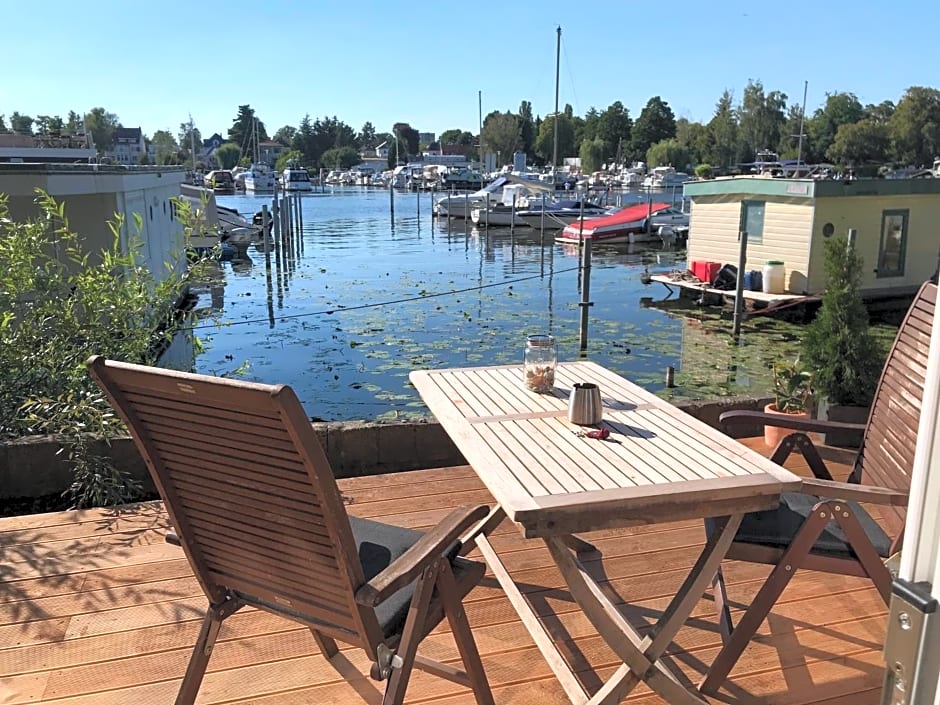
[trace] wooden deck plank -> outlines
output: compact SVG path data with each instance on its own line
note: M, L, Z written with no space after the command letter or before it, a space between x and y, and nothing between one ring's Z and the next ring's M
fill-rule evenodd
M87 705L172 702L206 605L178 548L161 543L164 519L157 503L117 519L98 509L82 513L80 520L55 514L0 520L0 548L19 557L0 574L0 702ZM874 705L878 700L885 607L866 580L805 572L796 576L730 677L728 701L758 705ZM350 682L319 654L307 630L257 610L243 610L225 623L198 702L205 705L378 702L381 687L366 677L368 662L362 651L345 646L336 660L343 672L356 676ZM665 607L692 564L704 538L700 522L685 522L592 533L604 560L586 562L627 617L645 631ZM527 541L506 521L493 535L492 542L585 683L595 686L612 672L617 660L572 601L556 568L540 542ZM498 704L538 702L543 705L566 702L563 695L501 590L488 578L466 598L467 612ZM415 527L431 526L459 502L484 496L472 470L462 467L339 480L340 489L352 499L348 512ZM712 601L702 598L668 652L688 682L696 681L719 647ZM416 671L408 695L408 703L472 703L469 690ZM768 570L763 566L730 562L725 567L731 606L735 617L755 594ZM459 656L445 624L430 635L421 648L430 656L455 663ZM640 687L625 702L658 705L663 702ZM799 473L802 460L794 457L787 466Z

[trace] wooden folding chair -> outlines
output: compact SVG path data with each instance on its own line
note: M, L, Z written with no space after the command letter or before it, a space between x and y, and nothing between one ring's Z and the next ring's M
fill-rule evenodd
M459 537L488 514L486 505L459 507L426 534L348 515L325 454L298 399L289 387L257 384L115 362L97 356L88 359L89 370L126 423L162 497L179 542L210 604L175 703L193 704L223 621L246 604L307 625L324 656L331 660L338 652L335 639L363 648L373 662L371 676L387 681L385 703L401 703L414 666L470 687L480 705L492 704L492 698L461 600L483 577L485 565L459 557ZM449 621L465 670L416 655L418 643L446 616Z
M848 424L790 418L750 411L734 411L721 415L721 421L758 420L797 431L782 440L771 458L782 465L791 452L801 452L816 477L804 480L801 493L783 494L779 508L746 515L726 556L730 559L769 564L775 567L736 626L732 625L723 576L720 568L714 582L714 593L724 645L699 688L703 693L714 694L722 685L741 654L798 568L870 578L886 603L890 600L892 578L885 561L900 549L914 457L937 289L937 284L929 282L922 286L902 323L890 351L877 388L867 424ZM863 441L847 483L833 481L818 450L805 433L813 431L822 432L836 428L864 431ZM880 525L858 502L880 505Z

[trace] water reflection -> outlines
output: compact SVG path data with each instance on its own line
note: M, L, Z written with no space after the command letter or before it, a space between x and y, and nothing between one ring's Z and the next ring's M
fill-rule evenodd
M432 220L428 194L397 193L392 214L388 192L353 188L302 197L303 229L294 238L250 246L247 263L219 263L198 293L198 334L207 345L196 361L196 370L225 375L247 362L247 379L291 384L311 414L323 419L398 418L427 412L406 376L414 368L520 363L525 337L538 332L555 335L562 360L578 358L580 273L577 248L555 244L552 233L523 228L478 229L464 220ZM643 284L643 272L662 273L685 266L684 253L625 244L592 248L590 324L586 356L669 398L686 398L769 390L769 362L798 350L799 327L768 320L748 320L738 345L731 344L729 315L685 304L660 306L668 291L661 284ZM249 214L259 210L266 197L221 197L219 201ZM676 388L665 388L665 369L676 367Z

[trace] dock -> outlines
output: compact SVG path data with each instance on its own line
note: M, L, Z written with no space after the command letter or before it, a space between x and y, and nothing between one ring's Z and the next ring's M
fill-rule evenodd
M706 303L728 303L733 304L736 294L735 290L726 290L715 288L693 277L686 279L664 274L651 275L650 280L664 285L669 291L671 295L678 292L679 298L704 298ZM785 293L767 293L760 291L744 290L745 309L766 311L766 310L819 301L819 297Z

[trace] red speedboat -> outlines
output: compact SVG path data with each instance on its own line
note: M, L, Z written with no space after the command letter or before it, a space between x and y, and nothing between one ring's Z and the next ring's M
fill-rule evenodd
M688 226L688 215L668 203L655 203L651 205L639 204L624 208L609 215L584 219L583 224L577 220L565 227L561 234L555 240L564 243L578 242L580 238L590 239L595 243L641 242L650 239L659 239L657 232L660 225ZM646 219L651 216L650 237L646 237Z

